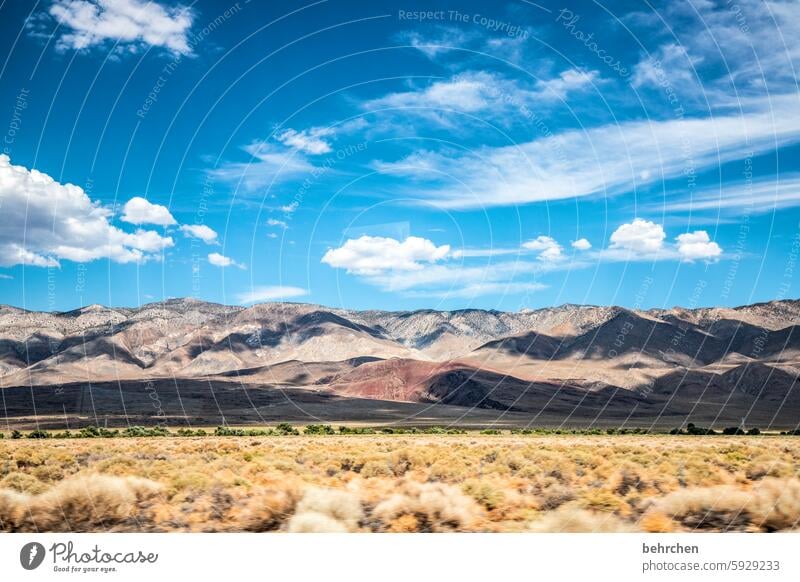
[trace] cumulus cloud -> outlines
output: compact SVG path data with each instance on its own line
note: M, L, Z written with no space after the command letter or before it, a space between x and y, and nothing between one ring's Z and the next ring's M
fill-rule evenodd
M224 268L232 266L242 269L246 267L242 264L238 263L229 257L223 255L215 252L208 255L208 260L210 264L219 267Z
M685 233L676 237L678 252L684 260L690 262L696 260L712 260L718 258L722 253L721 247L715 242L711 241L707 231L698 230L691 233Z
M117 43L133 50L151 46L164 48L173 53L186 55L192 53L188 37L194 17L193 11L185 5L165 6L155 1L135 0L55 0L48 12L58 25L56 47L61 50L70 49L81 50L110 43Z
M217 241L218 233L206 225L182 225L180 229L186 237L199 239L208 244L215 244Z
M666 234L662 226L651 221L638 218L629 223L623 224L614 231L610 238L611 243L608 248L595 254L597 259L614 261L621 260L681 260L689 262L696 260L713 260L722 256L722 248L715 242L711 241L707 232L702 230L677 235L674 245L666 243Z
M42 172L12 165L7 155L0 155L0 207L2 211L2 222L0 226L0 265L7 266L18 264L47 267L58 266L60 260L84 262L105 258L121 263L140 262L156 257L165 249L174 245L172 238L160 236L157 232L139 229L132 233L126 232L111 224L112 211L89 198L83 189L71 184L61 184Z
M262 302L273 301L295 297L304 296L308 294L308 290L299 287L289 286L259 286L237 295L238 302L242 304L248 304Z
M538 260L547 261L557 261L563 258L563 248L556 240L548 236L541 235L535 239L523 243L522 247L529 250L538 251Z
M664 241L666 237L663 227L651 221L636 218L630 223L624 224L618 227L612 234L610 238L612 249L618 249L640 254L652 254L662 250Z
M423 263L434 263L447 257L450 252L450 245L437 246L428 239L411 236L402 241L386 237L363 236L357 239L348 239L341 247L327 250L321 261L335 268L344 268L349 273L361 275L376 275L386 271L410 271L423 269Z
M453 263L453 259L471 257L487 257L484 253L473 254L469 251L452 252L449 245L437 246L427 239L410 236L402 241L390 238L363 236L358 239L350 239L339 248L329 250L321 261L336 268L343 268L362 279L367 283L388 292L397 292L409 297L470 298L481 296L534 292L546 288L544 284L530 280L533 274L551 268L552 262L510 261L473 266ZM553 248L549 245L543 252Z
M592 247L591 243L585 238L581 238L574 241L570 245L575 249L581 251L585 251L591 249Z
M154 204L141 197L133 197L124 206L123 211L122 220L136 225L149 224L164 226L174 225L176 222L174 218L165 206Z
M318 155L328 153L332 151L330 144L324 138L333 134L333 130L330 128L318 127L300 131L292 129L288 129L277 136L277 140L287 146L313 155Z

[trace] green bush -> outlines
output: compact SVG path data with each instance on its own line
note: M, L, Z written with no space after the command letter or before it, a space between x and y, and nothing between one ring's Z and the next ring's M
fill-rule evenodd
M743 435L746 433L745 432L742 428L738 427L727 427L723 429L722 434L725 435Z
M339 434L351 434L355 435L372 434L376 433L375 429L367 427L354 427L340 426L338 430L339 430Z
M45 439L50 438L51 435L47 432L42 430L37 430L32 431L27 434L27 438L32 439Z
M304 434L313 435L332 435L336 432L331 425L318 424L312 425L307 425L304 430Z
M291 435L300 435L299 431L287 423L279 423L275 428L275 433L282 436Z

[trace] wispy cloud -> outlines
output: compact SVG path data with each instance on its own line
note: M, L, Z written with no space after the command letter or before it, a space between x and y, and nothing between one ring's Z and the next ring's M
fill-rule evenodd
M511 205L601 194L611 195L636 190L637 186L679 176L689 170L696 172L753 154L772 150L779 146L800 141L800 117L795 114L800 102L797 94L791 94L758 101L746 114L656 121L631 121L582 130L573 130L513 146L479 148L467 154L428 152L421 151L395 162L379 162L374 165L379 172L416 181L409 187L398 186L405 194L445 208L471 208Z
M800 174L790 174L783 176L768 176L753 180L722 184L714 188L703 189L690 198L685 197L677 197L660 204L651 204L646 208L651 211L679 212L684 211L698 212L708 210L717 210L735 214L745 209L750 214L761 214L784 208L800 206Z
M208 174L212 179L227 183L235 187L241 187L246 191L252 191L261 188L292 180L312 172L316 168L301 151L273 144L258 141L241 148L252 157L251 161L245 162L225 162L218 167L208 170Z

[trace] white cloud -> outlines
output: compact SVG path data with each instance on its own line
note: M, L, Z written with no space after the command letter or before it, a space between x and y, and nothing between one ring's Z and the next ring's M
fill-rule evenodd
M769 101L759 101L743 114L659 121L631 121L581 130L573 130L513 146L477 148L466 154L429 152L422 151L395 162L379 162L374 165L379 172L414 180L414 184L400 185L401 194L446 208L469 208L511 205L600 194L609 195L632 191L638 186L682 175L689 169L696 173L745 156L762 153L800 140L800 116L796 115L798 95L772 96Z
M217 241L218 233L206 225L183 225L179 228L187 237L200 239L207 244L215 244Z
M658 18L650 18L651 12L631 15L637 22L650 26L656 37L664 30L663 18L668 22L680 22L681 26L673 28L665 44L656 51L654 57L645 56L634 70L634 81L656 83L659 76L662 84L673 85L684 105L695 99L699 107L722 105L737 107L739 102L755 95L764 96L797 91L796 69L800 56L800 21L797 2L753 0L738 0L735 4L707 2L683 3L679 2L665 3ZM661 60L666 75L652 75L654 60ZM638 33L647 36L647 29Z
M194 17L193 11L185 5L165 6L154 1L134 0L55 0L48 12L59 23L56 32L59 36L56 45L59 50L72 49L81 50L109 43L118 43L134 50L150 46L165 48L174 53L186 55L191 53L188 36Z
M321 261L335 268L344 268L349 273L361 275L376 275L386 271L404 271L419 270L423 268L423 263L434 263L447 257L450 252L450 245L437 246L428 239L411 236L402 241L393 238L364 236L357 239L348 239L341 247L327 250Z
M688 54L685 46L669 43L661 47L653 53L643 58L634 68L631 82L634 87L640 87L649 86L661 89L665 86L672 87L679 87L683 90L681 94L685 96L686 89L692 86L699 88L697 75L694 68L701 63L702 58L693 58Z
M551 79L541 80L537 82L536 86L541 95L556 98L562 100L566 99L570 93L584 90L599 82L599 75L597 71L584 71L576 69L568 69L559 74L559 76Z
M308 290L302 288L290 286L259 286L237 295L238 303L245 304L271 301L308 295Z
M647 260L651 261L674 260L689 261L718 259L722 254L722 248L715 242L711 241L707 231L700 230L676 236L676 245L666 244L666 234L662 226L651 221L638 218L629 223L622 224L611 234L609 247L590 255L595 259L603 261L626 261Z
M165 226L176 224L176 221L169 211L165 206L154 204L141 197L133 197L123 206L123 213L121 220L137 225L146 224Z
M277 227L284 229L288 229L288 224L284 221L272 218L269 218L266 223L268 226Z
M716 242L712 242L706 231L699 230L692 233L685 233L676 237L678 251L683 259L690 262L694 260L710 260L718 258L722 254L722 250Z
M575 69L569 69L550 79L541 79L531 86L485 71L465 71L445 80L438 80L424 86L405 91L392 93L366 102L362 105L368 110L401 109L397 114L408 114L422 116L444 123L442 115L451 110L487 117L499 118L506 122L511 114L523 118L532 116L531 107L566 98L571 93L584 90L596 82L598 75L596 71L585 72Z
M529 250L538 251L538 260L547 261L557 261L563 259L563 248L556 240L549 236L541 235L535 239L523 243L522 247Z
M404 32L399 35L399 40L408 44L421 52L430 59L435 59L444 54L453 53L452 48L458 48L463 46L475 37L475 35L470 35L460 28L452 27L439 27L435 32L428 36L425 36L416 31Z
M339 248L328 251L321 261L337 268L343 268L370 284L383 290L416 297L462 298L531 292L543 289L545 285L529 280L534 273L549 270L552 263L511 261L474 266L450 263L441 264L443 260L471 256L488 256L484 253L472 254L468 251L451 252L449 245L437 246L429 240L416 237L407 237L403 242L389 238L363 236L358 239L351 239Z
M229 257L223 255L215 252L208 255L208 260L210 264L223 268L227 267L232 266L242 269L247 268L242 264L238 263Z
M2 211L2 225L0 229L0 266L23 264L46 267L59 265L59 259L83 262L104 258L121 263L140 262L157 257L160 252L174 244L172 238L160 236L157 232L139 229L133 233L126 232L111 224L112 211L91 200L81 187L70 184L61 184L42 172L12 165L7 155L0 155L0 207Z
M436 81L421 89L402 92L392 93L365 103L365 107L369 109L392 108L423 108L454 109L466 112L477 112L485 109L498 100L498 90L496 86L502 82L492 74L484 72L470 72L457 75L450 79L442 81Z
M9 275L0 273L0 280L13 280L14 278L14 277Z
M267 234L268 239L269 238L275 239L279 236L276 233L272 232L271 232Z
M800 174L786 174L779 176L766 176L747 182L721 184L715 188L702 189L689 198L683 197L661 204L652 204L648 206L649 210L670 212L683 211L724 210L733 213L745 208L749 214L757 214L771 212L777 209L800 206Z
M281 211L287 214L291 214L295 212L299 206L299 202L298 201L294 201L289 204L280 207Z
M300 131L299 132L293 129L288 129L276 136L277 140L287 146L306 153L314 155L318 155L331 152L333 148L323 138L334 134L332 128L318 127Z
M572 242L571 246L577 250L581 251L585 251L591 249L592 247L591 243L585 238L581 238Z
M316 167L308 161L304 155L297 150L286 149L280 146L263 142L254 142L242 148L255 159L249 162L227 162L218 167L208 171L208 175L213 179L242 187L246 191L250 191L284 182L315 171Z
M620 226L613 232L610 238L612 249L619 249L639 254L650 254L657 253L662 249L666 235L662 226L650 221L637 218L630 223L627 223Z

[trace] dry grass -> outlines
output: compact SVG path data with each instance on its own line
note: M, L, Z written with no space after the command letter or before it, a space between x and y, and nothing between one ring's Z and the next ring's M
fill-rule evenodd
M281 531L302 532L591 531L787 531L800 527L800 439L795 437L519 436L364 436L326 437L85 439L24 441L0 440L0 531Z

